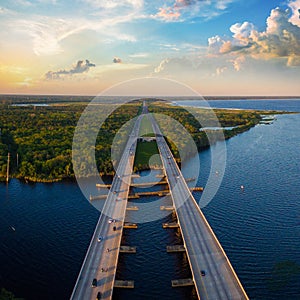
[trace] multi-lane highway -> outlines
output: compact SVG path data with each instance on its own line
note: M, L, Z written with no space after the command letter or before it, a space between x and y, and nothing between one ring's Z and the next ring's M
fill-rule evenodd
M155 134L158 147L160 153L176 211L192 273L195 286L199 299L226 299L235 300L248 298L225 253L192 195L160 130L153 116L148 114ZM111 299L112 295L121 240L134 159L141 120L149 111L144 102L142 115L138 117L129 138L117 169L117 174L114 178L81 269L74 288L71 298L81 300L97 299L97 295L103 299ZM92 286L93 280L95 286Z
M137 141L142 116L139 116L136 121L129 137L124 151L117 169L117 174L114 178L96 227L85 258L75 285L71 298L73 300L83 300L96 299L101 296L101 299L111 299L112 295L122 234L129 191ZM92 286L93 279L96 279L96 286Z
M246 294L224 251L191 193L161 132L153 116L149 115L153 128L155 134L158 147L166 174L177 215L189 261L195 286L199 299L218 299L223 300L228 299L233 300L248 299Z

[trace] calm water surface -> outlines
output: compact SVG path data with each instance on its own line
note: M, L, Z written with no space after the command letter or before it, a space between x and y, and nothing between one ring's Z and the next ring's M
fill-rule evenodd
M227 150L227 165L223 182L215 197L203 210L251 299L300 299L300 201L299 197L300 181L300 154L299 150L300 134L300 114L278 115L272 125L260 125L226 142ZM75 183L33 184L23 184L16 180L11 180L8 186L0 184L0 285L12 291L18 296L29 300L48 299L69 299L97 220L99 213L86 201ZM118 278L135 280L136 289L115 291L113 299L195 299L195 291L191 288L171 289L171 279L190 277L190 273L185 254L166 254L166 245L181 243L181 237L176 231L162 229L161 223L174 220L172 215L165 215L159 211L160 202L155 197L138 201L144 202L151 201L153 206L147 205L145 211L131 212L126 216L130 220L146 218L156 213L157 220L140 224L137 230L125 231L123 243L137 246L138 251L136 255L120 255L120 262L117 274ZM261 109L271 109L300 111L300 101L273 103L271 108L269 100L254 100ZM211 150L200 153L201 169L198 185L204 187L210 170ZM193 165L193 159L185 167L183 173L188 178ZM240 102L247 108L257 108L244 101L235 103L237 109ZM89 186L91 193L96 193L96 187ZM228 105L228 101L222 101L220 107ZM195 194L196 200L200 199L201 194ZM245 186L244 190L239 189L241 185Z
M207 101L210 107L214 108L241 109L269 110L285 111L294 112L300 112L300 98L298 99L289 99L281 100L277 99L259 100L212 100ZM180 105L187 106L202 107L201 101L197 100L186 100L184 101L174 101L174 103Z

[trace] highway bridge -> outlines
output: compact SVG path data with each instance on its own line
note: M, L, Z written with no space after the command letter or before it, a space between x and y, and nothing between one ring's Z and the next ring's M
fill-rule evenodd
M170 190L182 235L193 278L192 279L199 299L205 299L223 300L227 299L234 300L249 299L242 286L223 249L195 200L183 177L154 117L149 112L144 102L142 115L138 117L124 151L117 169L117 174L114 178L102 212L99 219L71 297L72 300L78 299L96 299L98 293L101 292L101 299L111 299L112 296L124 222L133 166L141 119L147 114L152 124L166 177ZM91 287L92 282L95 277L97 281L97 287ZM117 222L110 223L110 217ZM116 232L112 229L116 225Z
M152 124L161 158L176 212L184 243L193 277L194 283L199 299L216 299L229 300L248 299L247 295L242 286L222 247L191 193L173 156L153 116L149 115Z
M100 291L102 299L111 299L114 285L118 259L124 223L125 216L132 173L137 142L142 115L140 115L135 122L133 129L129 137L117 169L117 174L114 178L103 208L90 243L87 253L84 260L72 294L70 299L84 300L95 299ZM95 278L97 281L97 286L92 287L92 283Z

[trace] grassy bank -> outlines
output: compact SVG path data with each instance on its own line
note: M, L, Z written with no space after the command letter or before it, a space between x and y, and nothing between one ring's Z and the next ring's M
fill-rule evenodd
M149 168L161 167L162 163L159 156L159 153L156 141L139 141L137 145L135 160L134 165L134 172L144 170L151 169Z
M154 136L152 125L147 115L145 115L142 120L140 125L140 129L139 134L141 136Z

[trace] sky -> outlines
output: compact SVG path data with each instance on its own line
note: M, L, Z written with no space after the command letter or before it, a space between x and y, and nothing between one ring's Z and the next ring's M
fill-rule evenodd
M51 94L96 95L123 81L144 77L172 79L188 86L201 95L246 96L300 96L300 0L274 0L270 1L252 0L128 0L16 0L12 1L0 0L0 94Z

